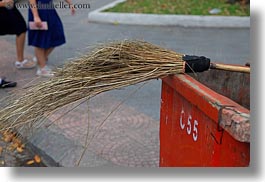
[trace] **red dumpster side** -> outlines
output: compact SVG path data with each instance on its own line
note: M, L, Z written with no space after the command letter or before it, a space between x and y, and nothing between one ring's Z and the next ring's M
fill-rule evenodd
M163 167L169 166L171 167L178 166L249 166L250 156L250 133L249 110L228 98L219 94L197 81L189 75L174 75L162 79L161 113L160 120L160 166Z

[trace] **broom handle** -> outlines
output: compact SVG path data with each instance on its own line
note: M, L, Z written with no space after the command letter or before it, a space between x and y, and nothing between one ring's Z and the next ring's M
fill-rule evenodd
M210 67L211 69L215 69L224 70L237 72L250 73L250 67L239 66L231 65L222 64L216 63L211 63Z

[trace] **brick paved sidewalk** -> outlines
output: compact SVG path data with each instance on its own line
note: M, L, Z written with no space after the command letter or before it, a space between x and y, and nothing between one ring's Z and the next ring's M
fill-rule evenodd
M16 53L15 40L14 38L14 42L7 41L6 39L0 37L0 51L1 49L0 58L0 74L1 78L3 76L7 77L7 79L17 81L18 83L18 88L21 88L23 85L28 83L29 82L34 79L36 71L36 69L31 69L25 70L23 69L19 70L16 68L15 68L14 64L16 60ZM25 53L25 57L29 59L32 59L33 56L30 53L26 52ZM10 90L14 90L12 89L7 89ZM3 91L2 89L1 92Z
M132 107L112 97L110 93L103 93L81 104L82 101L75 103L58 110L46 120L45 125L52 123L49 128L43 127L29 136L29 140L42 151L62 166L119 166L142 167L157 167L159 164L159 122L147 115L136 110ZM13 44L3 39L0 39L1 50L6 50L0 57L1 66L0 69L1 75L4 75L13 80L18 81L18 88L19 88L36 78L35 73L36 69L30 70L15 70L12 60L15 60L15 48ZM5 90L0 90L0 94L1 98L16 90L17 89L9 89ZM86 139L88 129L88 140L90 144L86 148ZM67 114L66 113L80 103L80 105ZM81 158L85 148L87 149L83 157ZM105 123L97 130L103 121ZM77 163L81 159L80 165Z
M220 29L204 28L165 27L153 26L135 26L111 24L100 24L88 22L87 16L89 12L102 6L114 0L91 0L91 9L84 9L77 11L76 16L71 16L69 11L59 9L58 13L62 19L67 40L66 44L57 48L51 55L49 60L50 64L57 65L63 65L69 58L73 58L86 51L85 47L112 40L136 39L145 40L181 53L187 54L204 55L211 58L214 61L233 64L245 64L249 59L249 29L230 29L224 28ZM111 115L99 131L92 141L79 166L158 166L159 154L159 115L161 82L156 80L152 80L135 94L130 100L123 103L119 109ZM98 96L89 101L89 108L86 103L82 104L77 108L56 122L48 128L37 130L31 138L31 142L38 146L42 151L50 156L62 166L75 166L81 155L84 150L85 141L87 130L87 122L90 121L90 131L89 136L93 135L94 129L104 120L111 110L123 100L136 86L132 86L119 90L111 91ZM18 88L20 88L31 80L36 78L35 75L36 69L30 70L16 70L13 65L15 58L15 39L6 36L0 38L0 76L6 76L10 79L18 81ZM47 119L46 123L52 122L68 109L62 109ZM2 98L17 89L7 89L5 90L0 90L0 98ZM26 20L28 9L21 9L21 11ZM29 56L34 50L30 47L25 46ZM85 0L76 0L77 3L88 2Z

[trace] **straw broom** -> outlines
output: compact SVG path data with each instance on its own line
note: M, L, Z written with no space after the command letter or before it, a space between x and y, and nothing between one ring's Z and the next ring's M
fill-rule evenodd
M134 41L127 40L119 42L114 42L99 46L89 53L84 55L65 65L62 69L58 69L54 77L48 80L32 86L27 89L7 106L0 110L0 130L23 128L27 125L33 125L45 116L47 116L57 109L61 107L84 98L90 98L100 93L134 84L152 79L159 78L172 74L184 73L184 63L182 59L183 55L157 46L143 41Z

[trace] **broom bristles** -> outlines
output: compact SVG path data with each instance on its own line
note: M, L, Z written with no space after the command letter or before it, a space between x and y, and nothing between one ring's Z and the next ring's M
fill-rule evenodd
M27 88L18 98L14 100L7 106L0 110L0 130L19 128L24 127L28 124L32 125L45 116L50 114L57 109L61 107L84 98L90 98L100 93L134 84L152 79L159 78L172 74L184 73L184 62L182 59L182 55L146 42L125 40L125 41L109 43L98 47L89 53L84 55L65 65L62 69L58 69L54 77L48 80Z

